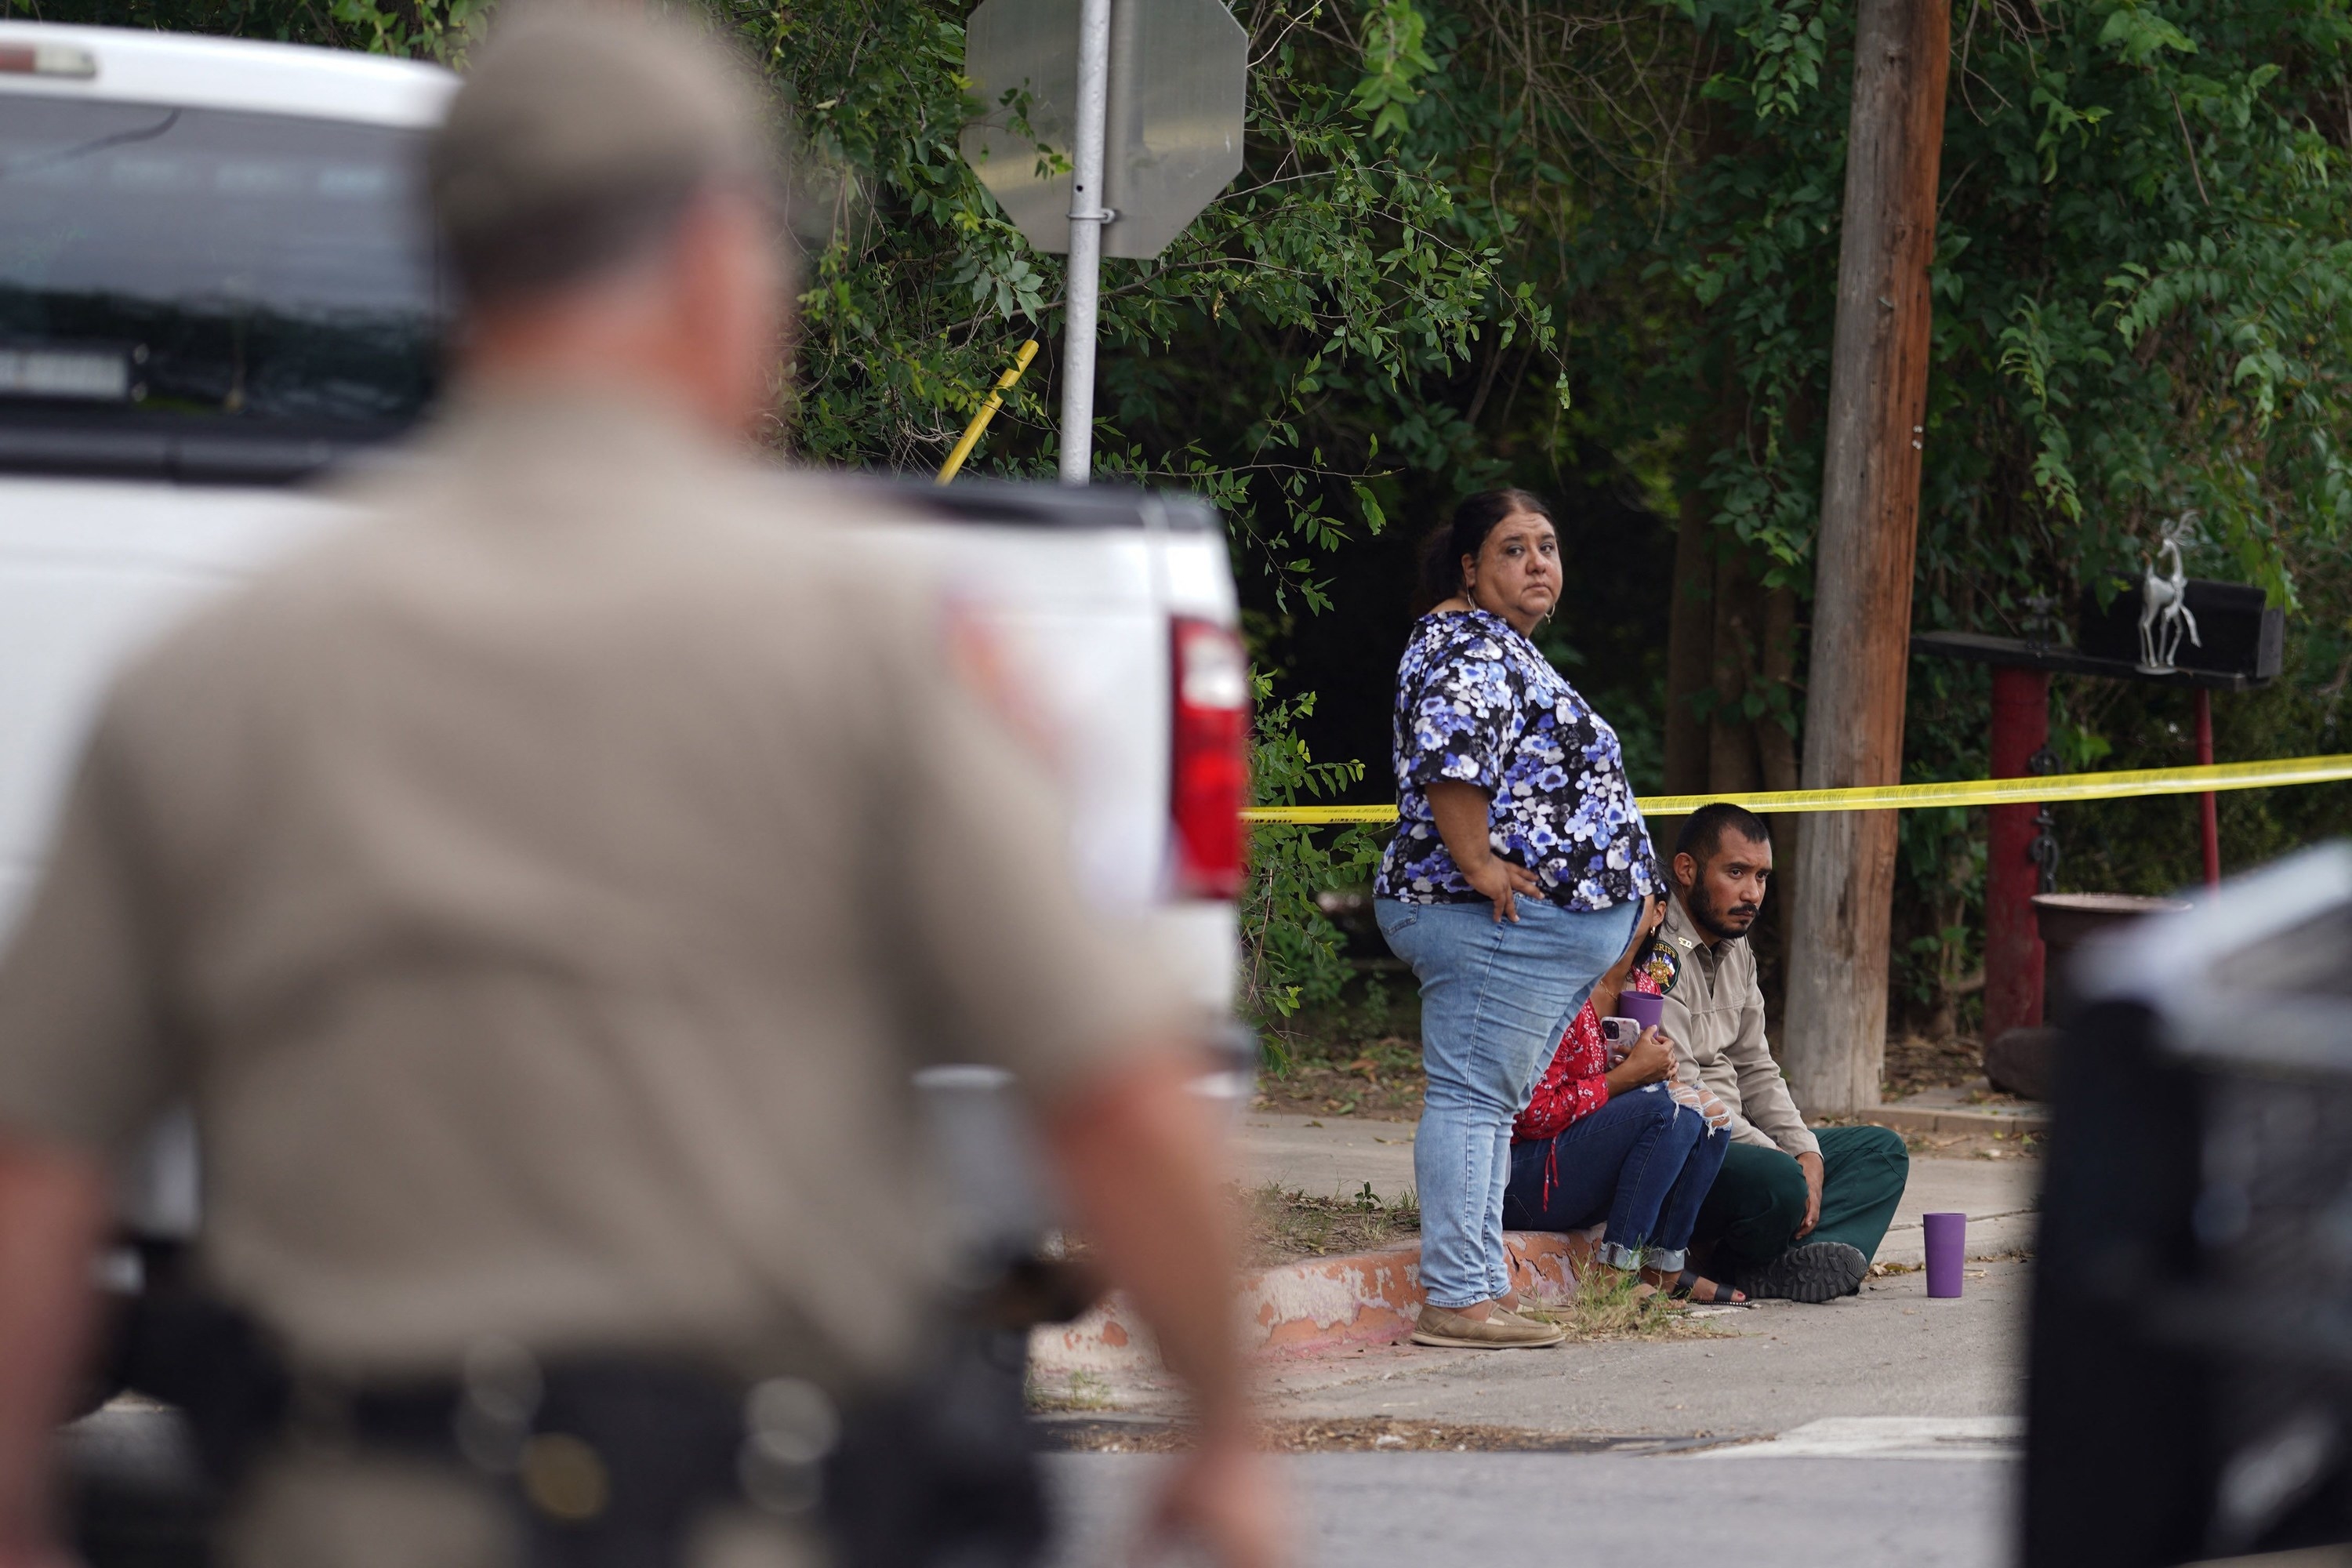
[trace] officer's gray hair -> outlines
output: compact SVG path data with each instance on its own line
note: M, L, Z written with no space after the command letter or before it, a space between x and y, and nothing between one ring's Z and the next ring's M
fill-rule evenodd
M436 223L457 281L475 306L526 299L614 270L653 249L672 234L698 195L725 186L767 195L780 188L780 163L767 139L761 97L746 68L709 40L674 21L576 2L528 12L501 26L481 50L427 156L427 180Z

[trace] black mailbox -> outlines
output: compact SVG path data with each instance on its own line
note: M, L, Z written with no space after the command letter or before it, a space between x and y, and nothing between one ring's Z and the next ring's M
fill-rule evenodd
M2283 662L2284 610L2267 607L2263 590L2248 584L2189 578L2185 589L2186 606L2199 628L2199 644L2181 638L2173 658L2177 668L2266 680L2278 675ZM2143 587L2137 583L2116 583L2104 609L2094 588L2084 589L2078 616L2078 648L2085 656L2137 665L2141 657L2139 626L2143 604Z

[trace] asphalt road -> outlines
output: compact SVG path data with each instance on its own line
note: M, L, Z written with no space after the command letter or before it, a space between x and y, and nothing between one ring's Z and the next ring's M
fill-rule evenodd
M1478 1563L1633 1562L1740 1563L1741 1568L1818 1568L1826 1563L1901 1563L1906 1568L1995 1568L2007 1563L2019 1468L2010 1459L1654 1457L1503 1453L1332 1453L1282 1459L1294 1491L1300 1564L1327 1568L1468 1568ZM1123 1563L1158 1457L1073 1453L1050 1461L1065 1535L1056 1568Z
M2032 1279L2030 1264L2002 1259L1972 1265L1961 1300L1930 1300L1917 1272L1872 1280L1860 1296L1817 1308L1778 1303L1706 1320L1719 1338L1573 1345L1546 1352L1454 1352L1397 1346L1267 1368L1265 1411L1276 1418L1376 1417L1465 1423L1591 1438L1641 1436L1719 1442L1714 1448L1647 1456L1581 1453L1322 1453L1280 1458L1294 1486L1302 1565L1360 1568L1468 1568L1496 1563L1659 1561L1738 1563L1741 1568L1818 1568L1826 1563L1901 1563L1906 1568L1997 1568L2010 1561L2021 1413L2022 1321ZM1057 1568L1122 1563L1158 1457L1087 1452L1050 1458L1066 1536Z

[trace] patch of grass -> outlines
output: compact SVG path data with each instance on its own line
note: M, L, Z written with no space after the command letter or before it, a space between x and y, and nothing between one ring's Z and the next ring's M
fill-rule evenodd
M1368 1184L1352 1197L1315 1197L1270 1184L1242 1195L1247 1229L1247 1266L1264 1268L1300 1259L1373 1250L1416 1239L1421 1227L1416 1194L1408 1193L1391 1201L1378 1197Z
M1052 1413L1098 1411L1109 1409L1114 1404L1108 1381L1097 1373L1079 1369L1069 1373L1061 1389L1050 1388L1044 1380L1033 1376L1024 1391L1026 1406L1033 1412Z
M1725 1332L1710 1320L1691 1319L1684 1304L1659 1297L1637 1297L1637 1277L1592 1264L1582 1272L1575 1299L1567 1304L1549 1307L1523 1306L1520 1313L1566 1327L1573 1343L1631 1340L1661 1341L1718 1337Z

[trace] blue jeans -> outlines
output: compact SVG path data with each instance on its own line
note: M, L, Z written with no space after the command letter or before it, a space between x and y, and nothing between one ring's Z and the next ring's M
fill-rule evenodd
M1375 917L1391 950L1411 967L1420 982L1425 1095L1413 1152L1423 1225L1421 1282L1429 1303L1452 1310L1503 1296L1511 1288L1503 1237L1504 1195L1510 1171L1510 1128L1571 1017L1631 940L1641 904L1631 900L1600 911L1570 911L1540 899L1517 899L1518 921L1496 921L1489 902L1413 904L1376 900Z
M1675 1103L1659 1085L1617 1096L1549 1139L1514 1144L1504 1223L1512 1229L1575 1230L1607 1222L1599 1260L1617 1268L1654 1268L1676 1274L1684 1268L1697 1215L1730 1147L1729 1131L1710 1129L1699 1113Z

